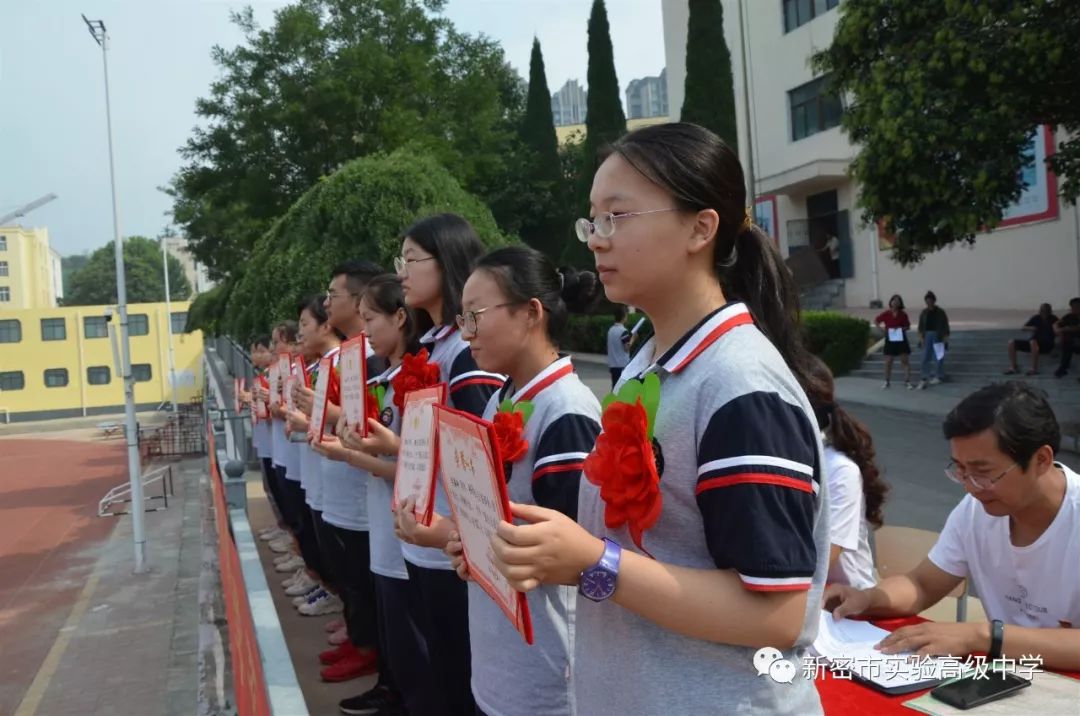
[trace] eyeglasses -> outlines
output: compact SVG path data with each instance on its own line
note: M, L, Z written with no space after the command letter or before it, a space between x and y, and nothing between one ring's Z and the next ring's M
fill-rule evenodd
M394 265L396 273L400 276L407 275L408 271L410 265L419 262L434 260L436 258L432 256L428 257L415 259L406 259L403 257L394 257Z
M983 476L974 475L960 470L954 461L951 461L944 471L947 477L958 484L963 485L968 482L977 489L982 490L989 490L1008 473L1018 466L1016 462L995 477L992 478Z
M457 325L462 332L469 335L476 335L478 328L479 317L487 311L500 308L518 305L528 302L526 301L517 301L499 304L492 306L470 311L466 311L462 314L456 316L455 318Z
M595 234L601 238L608 238L613 235L616 227L616 219L622 219L677 210L674 208L660 209L636 212L628 212L616 213L608 212L600 214L591 221L585 218L578 219L575 223L575 231L578 238L582 243L587 243L590 237Z
M328 300L332 301L342 297L349 296L355 297L359 295L359 294L352 292L338 292L331 290L329 290L326 295Z

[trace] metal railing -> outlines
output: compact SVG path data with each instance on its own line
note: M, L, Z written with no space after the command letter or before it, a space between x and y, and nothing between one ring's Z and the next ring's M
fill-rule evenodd
M144 500L148 503L154 500L161 500L161 506L144 507L144 511L150 512L168 509L168 496L175 496L172 465L164 465L142 474L142 481L144 489ZM131 509L116 511L112 507L131 503L131 486L129 482L125 482L110 489L99 502L98 513L99 517L124 515L131 514ZM160 484L162 493L152 495L145 489L156 483Z

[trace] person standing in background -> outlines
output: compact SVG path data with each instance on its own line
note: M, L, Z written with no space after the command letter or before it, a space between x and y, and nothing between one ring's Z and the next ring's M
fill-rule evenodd
M936 303L936 296L931 290L924 295L926 307L920 314L918 329L920 338L919 344L923 351L919 389L925 389L928 385L935 385L944 381L944 357L949 335L949 327L947 315Z
M885 333L885 341L883 352L885 359L885 378L882 388L886 389L890 387L893 361L895 357L899 356L904 369L905 386L911 390L914 386L911 382L911 371L909 357L911 352L906 333L910 326L910 321L904 309L904 303L902 297L894 294L889 301L889 309L878 315L874 321L875 325Z
M633 336L630 331L626 328L627 310L625 306L617 305L613 311L614 323L609 329L607 335L607 355L613 390L621 375L623 370L629 362L629 350Z

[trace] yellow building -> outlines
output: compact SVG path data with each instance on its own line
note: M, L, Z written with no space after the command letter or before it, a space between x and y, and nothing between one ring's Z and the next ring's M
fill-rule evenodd
M119 323L112 306L76 306L69 307L10 310L0 306L0 411L9 422L121 412L124 403L123 382L116 367L110 334L115 331L119 350ZM168 348L168 320L172 325L178 402L187 402L202 392L203 378L202 370L203 338L201 331L184 333L189 302L173 302L171 319L164 303L130 304L128 309L132 372L135 379L135 400L139 409L152 409L171 399Z
M558 144L563 145L572 139L575 141L583 141L586 133L586 124L580 124L555 126ZM656 117L639 118L627 120L627 131L632 131L643 127L670 122L672 120L667 116L658 116Z
M62 295L62 279L59 254L50 248L47 228L28 229L16 226L0 227L0 311L15 309L50 308L57 306L57 298Z

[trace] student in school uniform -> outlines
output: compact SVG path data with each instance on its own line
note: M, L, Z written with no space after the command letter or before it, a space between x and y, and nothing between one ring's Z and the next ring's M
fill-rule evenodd
M429 353L429 363L438 366L440 379L448 385L448 406L481 417L491 396L502 386L505 377L478 368L454 321L460 312L462 287L485 248L468 222L455 214L441 214L422 219L404 232L401 255L395 261L407 305L417 313L419 326L432 326L419 341ZM444 709L438 713L473 715L475 708L471 694L466 585L457 577L444 550L452 527L449 504L441 484L437 484L432 525L426 528L415 522L411 498L398 507L397 527L403 546L410 586L418 591L425 610L423 630Z
M630 359L630 350L633 337L625 324L627 317L627 310L625 306L619 305L613 309L614 324L609 328L606 339L608 363L613 389Z
M504 387L490 399L483 418L495 423L505 467L510 499L515 503L544 506L576 520L582 466L600 431L600 405L593 393L576 375L569 356L559 357L559 344L570 312L585 312L595 303L601 289L593 272L560 271L541 253L528 247L508 247L494 251L481 259L465 286L459 325L480 369L510 375ZM570 716L576 713L570 678L574 648L576 595L572 586L546 584L528 594L535 644L527 645L491 598L474 582L469 582L469 623L472 652L472 689L479 713L488 716ZM447 549L461 577L467 578L460 541L454 533ZM506 401L532 411L519 430L512 411L503 410Z
M342 702L340 709L347 714L371 713L374 708L381 714L406 713L423 714L438 713L442 707L433 683L427 649L419 621L423 608L416 590L411 589L401 543L395 533L394 517L391 510L401 419L395 396L394 379L400 372L404 353L417 353L418 345L414 316L405 305L399 276L385 275L372 280L365 292L361 308L369 343L375 355L387 362L387 370L368 379L371 412L379 417L368 419L369 438L361 438L355 433L345 433L340 440L349 450L347 461L368 473L368 506L370 537L370 570L374 581L378 606L379 670L380 678L374 694L363 704Z
M281 499L279 507L289 532L288 537L268 542L271 550L280 554L274 561L276 571L292 573L305 566L303 560L297 550L302 534L302 521L303 495L292 488L291 483L298 479L298 466L294 466L294 476L291 481L287 475L289 463L293 461L289 441L285 431L285 409L283 392L287 376L281 376L277 386L270 386L270 391L276 391L277 395L272 397L276 402L270 405L271 423L270 427L271 459L274 468L273 473ZM272 332L273 353L272 362L276 363L280 354L294 351L298 327L295 320L287 320L277 323Z
M266 371L272 359L270 335L258 335L250 343L250 356L254 372L250 389L241 395L243 402L255 416L252 428L252 444L262 468L264 489L277 518L277 524L260 531L259 538L263 541L270 541L288 536L278 504L279 499L276 482L272 478L271 443L269 413L264 419L259 417L261 408L266 406L268 383L266 377Z
M751 222L742 170L735 153L712 132L691 123L671 123L639 129L616 141L594 177L591 194L592 219L579 219L575 230L592 252L609 300L641 307L656 330L628 366L619 387L640 376L647 391L659 381L658 407L651 422L646 408L619 400L606 406L602 432L585 463L576 523L561 512L531 505L512 504L513 515L529 524L500 523L492 547L500 569L517 589L531 590L544 583L578 586L572 683L577 714L631 713L643 716L704 713L805 714L822 713L814 683L799 676L789 684L758 676L753 656L763 646L778 648L795 673L816 633L829 553L820 433L800 381L810 381L798 324L798 291L769 237Z

